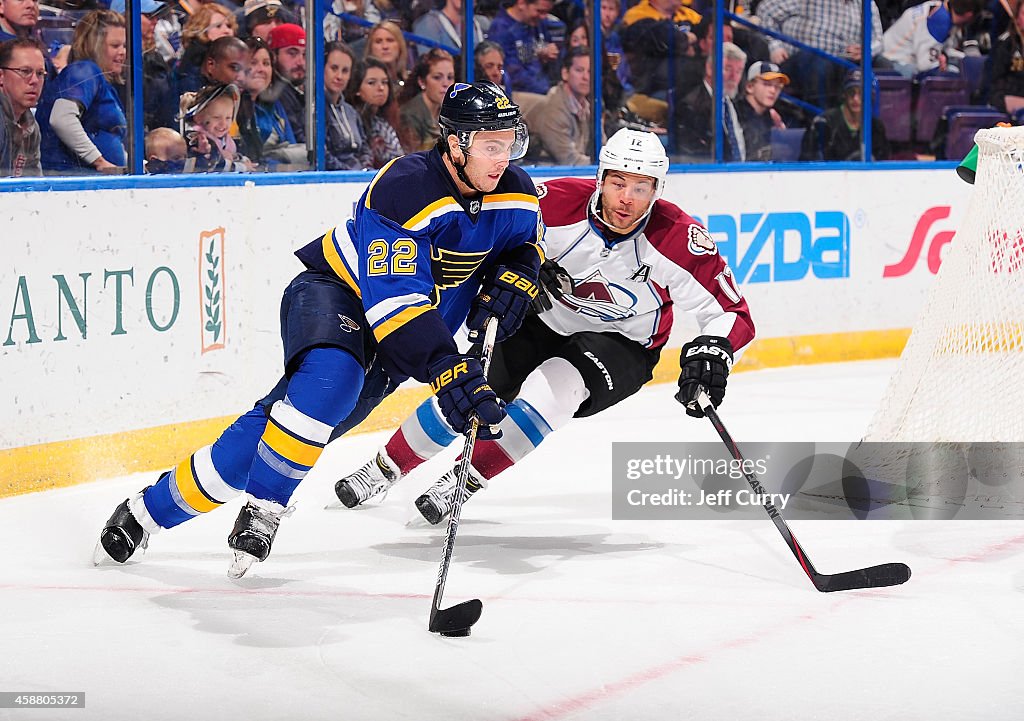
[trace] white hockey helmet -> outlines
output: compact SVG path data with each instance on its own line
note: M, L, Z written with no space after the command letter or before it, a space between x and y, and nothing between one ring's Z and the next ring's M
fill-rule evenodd
M669 161L664 148L657 135L651 132L622 128L613 134L600 151L597 178L597 190L591 205L595 215L605 175L609 170L614 170L651 177L656 181L655 193L644 217L649 213L654 203L663 193L669 166Z

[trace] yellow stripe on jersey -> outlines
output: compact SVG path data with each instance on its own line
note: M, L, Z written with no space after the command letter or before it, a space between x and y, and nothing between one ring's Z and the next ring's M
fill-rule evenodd
M278 427L271 418L267 424L261 440L277 454L298 465L312 467L323 451L323 447L308 442L291 435Z
M451 196L447 196L432 202L406 222L401 226L408 230L420 229L416 227L422 223L434 213L447 207L451 210L461 210L461 206Z
M372 190L378 181L387 171L390 167L398 158L395 158L383 166L371 182L367 189L365 203L365 208L370 208Z
M504 193L487 195L483 198L483 206L495 203L519 202L526 203L539 207L539 201L537 197L533 195L521 193Z
M353 289L357 296L361 298L361 290L355 279L349 271L334 242L334 236L336 229L333 229L323 236L322 243L322 251L325 259L332 269L340 279Z
M382 341L387 336L405 324L422 314L432 309L434 305L420 305L406 308L380 324L373 329L374 334L378 342Z
M200 513L205 513L218 508L221 504L210 500L201 490L198 482L193 473L190 456L180 463L174 474L175 483L182 498L191 508Z

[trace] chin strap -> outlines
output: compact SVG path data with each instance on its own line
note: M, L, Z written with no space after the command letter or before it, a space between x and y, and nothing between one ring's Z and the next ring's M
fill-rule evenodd
M455 162L450 152L450 148L447 143L446 138L443 138L444 142L441 150L443 154L447 155L451 163L455 169L457 175L460 180L474 191L482 193L483 191L475 186L464 171L465 166L465 162L461 165Z

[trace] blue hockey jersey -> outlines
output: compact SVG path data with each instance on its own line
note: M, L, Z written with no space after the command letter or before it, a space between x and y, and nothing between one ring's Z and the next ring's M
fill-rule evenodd
M410 376L428 383L428 367L439 358L458 352L452 335L466 319L472 299L479 293L483 276L494 264L513 263L536 269L541 262L539 205L533 183L523 169L509 165L494 191L464 199L448 172L439 151L433 150L401 157L382 167L359 200L354 219L295 252L307 267L336 276L360 297L386 369L396 381Z

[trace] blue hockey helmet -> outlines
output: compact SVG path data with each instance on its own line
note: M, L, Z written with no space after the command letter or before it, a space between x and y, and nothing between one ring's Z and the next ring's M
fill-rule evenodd
M449 135L455 135L463 151L469 154L475 132L515 130L515 139L510 149L509 160L516 160L523 157L528 149L529 137L519 106L508 97L503 89L488 80L471 83L456 83L448 88L441 105L439 119L443 152L447 149L446 140Z

